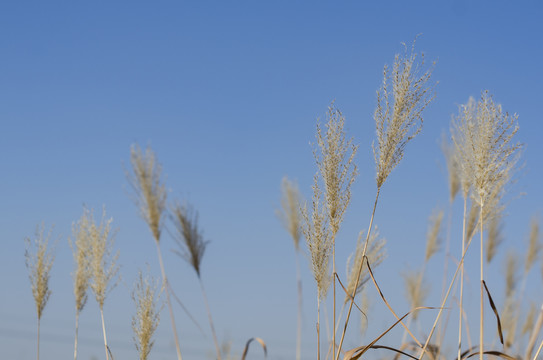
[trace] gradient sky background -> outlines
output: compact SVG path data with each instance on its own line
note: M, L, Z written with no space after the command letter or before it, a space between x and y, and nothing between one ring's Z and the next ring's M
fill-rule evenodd
M542 168L543 22L543 5L536 1L428 1L304 2L300 1L146 2L3 2L0 6L0 239L0 358L29 360L35 357L36 315L24 260L24 237L33 236L37 224L43 222L47 228L54 224L54 236L58 241L50 286L53 292L42 318L42 360L70 358L73 352L74 307L71 276L73 263L68 240L72 223L81 216L84 203L99 217L103 205L114 220L122 281L109 295L104 308L109 341L116 359L136 358L130 323L135 308L129 296L138 270L149 264L152 275L160 275L153 238L132 201L123 168L128 166L130 145L152 146L162 164L170 199L188 200L200 211L200 225L210 243L203 261L202 273L220 340L229 341L238 359L246 340L256 335L267 341L270 359L293 359L295 352L296 312L295 260L292 242L274 214L279 205L281 178L286 175L297 180L304 196L309 200L315 167L310 143L314 141L316 120L324 118L327 107L333 99L346 117L346 132L360 147L356 160L361 172L353 188L352 202L336 243L338 268L343 278L345 259L354 248L358 232L367 227L375 193L375 167L370 146L376 136L373 115L384 63L391 65L395 56L420 33L416 47L437 64L432 80L439 81L435 100L425 112L423 132L407 146L405 158L384 184L375 220L388 244L388 259L375 271L383 290L398 313L408 311L401 274L407 269L418 269L423 260L428 218L433 208L448 206L447 176L439 142L458 106L487 88L509 113L519 113L518 141L524 142L523 169L511 193L504 229L505 242L488 270L488 283L499 307L503 306L503 264L507 248L514 248L524 257L531 216L540 215L543 207ZM170 251L176 244L165 231L162 242L166 268L175 291L202 327L205 337L176 304L175 309L183 356L187 359L213 358L213 346L194 270ZM80 317L80 360L104 358L98 308L92 296ZM316 290L307 260L303 259L303 359L315 359ZM371 287L370 330L361 337L356 316L346 342L347 349L368 342L394 321ZM168 313L164 309L151 359L175 359ZM466 258L471 275L466 292L473 316L478 317L477 248ZM428 279L434 286L427 305L438 306L444 251L431 260ZM529 277L526 298L542 303L540 261ZM454 256L458 256L462 204L458 198L453 208L451 242ZM419 333L427 332L435 313L426 312ZM494 319L487 315L488 339L495 339ZM456 321L451 320L449 350L454 349ZM396 345L402 332L396 330L383 342ZM250 350L251 359L263 358L257 346ZM479 328L476 321L470 325L474 342Z

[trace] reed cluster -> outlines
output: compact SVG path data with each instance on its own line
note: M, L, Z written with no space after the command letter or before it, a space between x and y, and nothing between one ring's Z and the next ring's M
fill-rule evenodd
M316 169L313 179L311 200L305 202L296 183L285 176L282 180L280 206L277 215L292 241L296 258L296 279L298 299L295 358L302 359L302 263L306 255L316 288L316 358L353 360L367 357L367 351L378 349L393 352L396 358L440 360L451 357L446 348L448 344L455 343L454 356L457 360L479 357L498 356L506 359L536 360L543 348L543 341L538 342L543 324L543 309L532 303L526 316L523 311L528 276L541 258L542 248L538 218L533 218L526 242L527 252L523 257L516 252L509 252L504 263L504 296L497 301L493 299L494 288L486 283L484 268L494 262L505 240L504 225L507 192L516 175L522 145L515 140L518 130L518 117L505 112L488 91L482 91L479 99L470 98L452 119L449 134L441 143L448 174L448 210L437 208L429 217L425 248L420 250L421 267L403 273L406 303L410 311L398 315L380 286L374 270L385 263L387 242L380 234L374 220L383 186L405 155L407 146L422 130L424 112L435 96L435 84L432 79L435 64L427 65L423 54L416 53L414 41L410 48L404 44L404 53L395 56L392 66L385 66L373 116L376 138L372 146L375 164L375 195L368 227L354 236L340 231L354 193L353 188L359 173L355 158L360 148L345 130L346 118L333 101L328 108L324 123L317 121L313 152ZM164 291L178 360L182 359L172 298L190 315L171 287L162 255L163 234L170 235L177 247L173 251L194 270L199 283L213 341L215 359L231 359L230 344L219 342L203 280L203 259L209 244L199 223L199 212L189 203L169 200L161 165L152 148L130 147L130 167L126 174L138 212L147 225L156 246L162 282L140 272L131 294L136 309L132 321L134 344L141 360L150 358L163 304L161 296ZM115 231L104 211L100 221L96 224L92 211L85 208L80 218L72 227L72 236L69 240L74 260L73 283L75 306L74 360L78 357L79 317L87 302L89 289L99 306L106 359L114 356L107 340L104 312L105 299L119 281L119 253L114 250ZM35 239L26 238L25 257L37 313L37 356L39 360L40 320L51 293L49 286L54 256L49 244L51 233L45 234L43 225L37 227ZM394 318L393 323L378 336L350 349L343 348L353 312L358 310L362 340L369 325L370 293L373 289ZM469 313L464 306L465 269L464 263L472 241L479 234L479 313ZM427 304L432 289L427 281L428 268L443 249L445 253L443 282L439 304ZM500 345L485 343L484 329L489 323L482 314L493 311ZM337 271L336 244L352 247L351 255L345 260L346 270L344 279ZM404 335L395 346L385 345L380 341L396 327L401 327ZM446 334L451 308L458 312L458 335ZM245 359L251 344L259 344L267 357L267 345L261 338L252 337L246 343L240 359ZM474 345L470 336L468 319L479 319L479 341ZM463 202L462 220L452 217L453 204L459 196ZM436 313L431 326L427 326L420 314L431 309ZM321 351L321 340L327 333L328 351ZM461 236L451 236L454 225L461 229ZM449 261L455 266L452 278L448 269ZM326 310L332 307L331 323ZM323 311L327 321L321 322Z

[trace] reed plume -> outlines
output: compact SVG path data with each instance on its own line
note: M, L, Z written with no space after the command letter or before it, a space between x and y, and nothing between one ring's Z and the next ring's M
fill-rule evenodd
M146 277L144 278L141 271L140 272L132 294L132 298L136 306L136 313L132 319L132 328L134 332L134 338L135 346L139 354L139 360L147 360L154 343L152 339L153 335L159 324L160 318L160 308L158 303L160 294L158 292L158 282L152 278Z
M459 170L459 166L457 158L455 154L455 149L454 144L449 143L444 137L441 142L441 148L445 158L446 162L448 176L449 192L449 200L451 204L453 202L461 187L461 183Z
M198 213L189 205L181 205L177 203L173 208L173 218L174 224L177 230L177 235L175 239L181 250L174 252L189 263L196 272L200 285L206 308L217 355L217 359L221 360L221 353L220 348L216 334L209 305L201 276L201 263L208 242L204 240L202 231L198 228Z
M376 182L378 189L382 186L391 172L403 158L405 146L422 130L423 121L422 113L434 97L433 86L427 86L433 71L433 66L421 74L421 69L425 63L424 54L421 54L420 64L416 64L417 56L414 50L415 44L414 41L409 55L405 44L405 51L404 56L396 55L391 73L385 64L383 75L383 82L381 90L377 92L377 106L374 114L378 144L374 149L374 155L377 168Z
M363 254L366 255L366 253L381 188L391 172L399 163L403 157L406 145L421 131L423 122L422 114L424 110L434 98L434 86L429 85L433 70L433 66L422 72L425 62L423 53L420 57L420 62L417 61L417 55L415 51L415 43L414 41L409 54L404 43L405 52L403 56L396 54L391 73L385 64L383 72L383 81L381 89L377 93L377 105L374 114L374 119L376 124L377 146L372 145L376 167L376 181L377 189L374 204L366 237ZM351 299L339 345L334 359L338 360L342 346L354 301L354 295ZM362 273L363 261L357 272Z
M430 292L430 288L428 284L424 282L424 273L423 269L418 271L410 271L406 272L403 276L405 281L406 294L411 310L421 306L424 302ZM414 311L412 316L413 320L416 320L418 316L419 311Z
M502 230L501 217L497 216L490 220L488 227L487 235L486 256L486 260L489 264L496 254L498 246L502 243L504 239L502 234Z
M525 273L528 273L538 258L541 251L541 245L539 241L539 224L538 220L534 217L531 221L531 226L529 238L529 244L528 249L526 254L525 265Z
M131 158L132 172L126 170L126 176L134 192L134 200L139 210L142 217L148 225L155 241L161 272L163 284L166 293L166 297L176 349L178 360L182 359L173 310L171 303L169 285L165 270L160 247L160 239L165 213L167 193L166 188L161 179L162 168L156 158L155 154L151 148L147 148L144 154L138 145L131 145Z
M318 183L317 174L314 178L313 191L313 196L311 213L310 214L306 204L301 211L303 220L302 229L311 257L311 268L317 287L317 359L320 360L320 302L325 298L328 291L331 279L330 276L330 258L332 245L331 238L326 211L320 204L322 195Z
M475 105L474 100L470 99L467 106L463 107L464 116L460 118L453 133L453 140L459 150L459 161L463 174L469 178L469 182L472 186L472 200L479 205L480 213L479 218L480 230L480 339L479 358L483 360L484 342L483 313L483 304L484 290L483 286L484 274L483 266L484 252L483 246L484 208L488 205L487 214L493 214L495 209L491 209L499 206L501 196L514 168L518 158L517 151L522 146L517 143L512 143L513 137L518 130L517 119L516 115L511 116L503 112L501 105L495 103L490 95L486 91L482 93L480 101Z
M430 222L427 234L426 250L425 255L425 264L429 261L431 257L437 253L442 242L440 235L442 223L444 215L443 210L434 210L430 218Z
M317 122L317 146L314 150L314 155L321 179L324 184L324 197L330 230L332 251L332 273L333 295L333 325L336 321L336 283L335 240L351 197L351 187L358 173L357 168L353 161L357 151L358 147L352 144L352 139L346 140L344 125L345 119L340 110L333 103L328 107L327 120L324 131ZM332 335L333 354L336 344L334 331Z
M46 236L44 230L44 225L37 226L34 241L29 238L25 238L25 260L26 266L29 271L29 277L33 296L35 303L37 314L37 359L39 360L40 352L40 321L45 307L52 292L49 287L50 273L55 258L52 249L48 249L48 245L52 232L52 228Z
M363 270L357 282L358 268L360 267L360 263L364 260L362 255L363 253L364 243L362 240L363 232L360 232L355 251L350 255L347 261L347 293L344 300L344 305L347 304L350 299L352 294L356 295L360 293L370 277L368 270ZM387 255L385 246L387 241L383 238L379 238L379 231L376 226L371 235L366 256L368 261L374 269L383 262ZM357 288L354 287L358 283Z
M297 326L296 360L300 360L301 356L301 334L302 312L302 285L300 269L299 253L301 252L299 243L302 235L301 222L302 221L300 212L301 204L301 196L297 184L289 179L285 176L282 180L281 187L281 210L277 210L277 215L292 238L296 255L296 273L297 283L298 303Z
M75 270L73 274L75 305L76 314L75 315L75 329L74 352L74 360L77 360L78 345L79 316L85 305L88 299L87 292L92 279L91 258L91 244L90 231L91 221L89 211L85 208L83 214L77 223L72 225L72 233L75 241L70 240L75 264Z
M90 246L92 257L90 264L92 272L92 279L90 287L94 294L100 310L106 359L109 359L109 347L107 343L107 338L105 325L103 308L107 295L117 284L116 279L118 275L119 268L117 264L119 253L113 253L114 237L111 233L111 224L114 219L105 220L106 216L104 209L100 224L96 225L91 213L89 220L89 228Z

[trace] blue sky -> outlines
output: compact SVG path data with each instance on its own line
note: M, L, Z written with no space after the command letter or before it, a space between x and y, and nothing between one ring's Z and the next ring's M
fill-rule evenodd
M35 311L24 261L24 237L33 236L36 224L54 225L54 235L58 240L50 287L53 292L42 319L42 360L69 357L73 352L72 256L68 244L72 223L80 217L85 204L99 215L102 205L114 220L122 279L106 300L105 311L109 342L117 358L136 357L130 324L134 308L129 295L138 270L149 264L151 273L160 275L152 237L131 200L124 170L129 164L130 145L152 146L162 164L170 199L189 200L198 210L205 237L211 241L201 268L220 340L231 341L233 352L239 355L247 338L259 336L268 343L270 360L294 358L296 323L296 289L293 245L274 213L279 206L281 178L286 175L297 180L304 196L309 199L315 168L310 143L314 141L316 120L323 117L332 99L346 117L346 132L360 147L356 160L361 172L353 188L353 199L337 241L337 262L343 264L356 243L357 233L367 227L375 192L375 169L371 147L375 134L373 113L384 64L391 65L403 42L410 43L419 33L416 48L437 63L432 80L439 81L435 99L424 114L424 131L407 147L405 157L384 185L375 221L388 243L388 258L375 273L386 295L399 313L407 311L401 273L421 265L429 214L436 207L448 208L448 195L444 161L438 144L458 106L487 88L506 111L519 114L518 141L525 143L522 173L512 190L504 228L505 240L496 259L488 268L488 282L498 300L503 292L503 259L508 247L524 255L531 216L541 214L543 201L541 123L543 6L538 2L477 1L287 2L121 2L5 2L0 5L0 163L1 169L0 250L0 354L7 359L32 359L35 355ZM179 307L175 307L182 351L187 360L212 356L213 347L196 277L188 265L169 251L176 246L167 232L162 241L167 271L175 291L202 327L205 337ZM80 332L80 359L103 358L98 308L92 298L82 313ZM303 359L315 358L315 287L307 262L303 259L304 312ZM371 290L374 306L369 318L372 329L362 338L354 324L345 346L353 347L369 341L394 320ZM151 359L172 359L175 355L167 311L163 311ZM429 264L434 293L428 305L438 306L444 251ZM529 276L527 297L541 303L541 262ZM476 310L478 293L476 252L466 260L474 272L468 290ZM451 245L457 249L462 206L458 200L453 207ZM250 356L262 358L256 346ZM390 344L402 334L391 333Z

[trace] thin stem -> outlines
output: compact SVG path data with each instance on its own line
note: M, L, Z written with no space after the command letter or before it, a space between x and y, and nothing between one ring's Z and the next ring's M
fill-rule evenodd
M534 347L538 336L543 325L543 304L542 306L537 319L529 339L528 345L526 351L525 360L529 360ZM534 360L537 358L537 354L535 358L534 356Z
M463 264L465 256L470 246L471 242L469 240L463 253L459 264L456 269L444 299L443 299L437 316L435 320L431 331L423 347L420 355L418 360L421 360L425 353L434 331L444 309L445 304L449 296L454 283L460 269Z
M170 296L168 281L165 272L161 253L159 241L155 239L161 272L165 289L167 301L168 309L169 309L170 317L172 325L172 330L174 334L174 337L176 348L178 360L182 360L178 338L175 322L173 310L171 303Z
M40 317L38 317L37 324L37 360L39 360L40 350Z
M106 333L105 326L104 318L103 313L103 307L100 307L101 318L104 342L106 357L107 360L109 360L109 356L108 349Z
M302 285L299 258L298 252L296 252L296 266L297 280L298 302L297 327L297 332L296 355L296 360L301 360L301 334L302 312Z
M320 360L320 298L318 294L317 297L317 305L318 309L317 314L317 322L316 326L317 330L317 360Z
M458 347L458 355L457 360L461 360L462 333L462 327L463 305L463 296L464 274L464 266L462 262L461 267L460 292L459 305L459 324ZM467 197L464 196L463 222L462 239L462 254L465 252L466 226Z
M210 325L211 330L213 338L217 353L217 359L220 360L221 358L220 349L215 330L208 301L206 293L200 276L198 276L199 281L206 308Z
M483 360L484 342L483 344L484 338L484 330L483 325L484 321L484 316L483 312L484 308L483 298L484 294L483 281L483 262L484 264L483 253L484 250L483 245L483 200L481 195L480 218L480 338L479 359Z
M77 358L78 337L79 316L79 310L76 310L75 323L75 334L74 353L74 360L78 359Z
M333 255L332 253L333 259L333 321L332 323L335 327L336 317L336 274L335 253L335 236L336 234L334 233L332 244L333 244ZM335 338L336 340L336 332L334 327L332 337L332 350L333 350L332 354L335 354L336 343Z
M356 278L356 282L354 288L353 293L351 297L349 307L341 337L337 352L335 356L335 360L339 360L339 355L341 350L345 335L353 305L354 301L354 298L356 294L356 289L358 288L360 277L363 267L364 261L361 261L357 274ZM377 188L376 196L371 217L370 222L363 251L362 258L365 257L369 240L372 226L380 192L380 187Z

